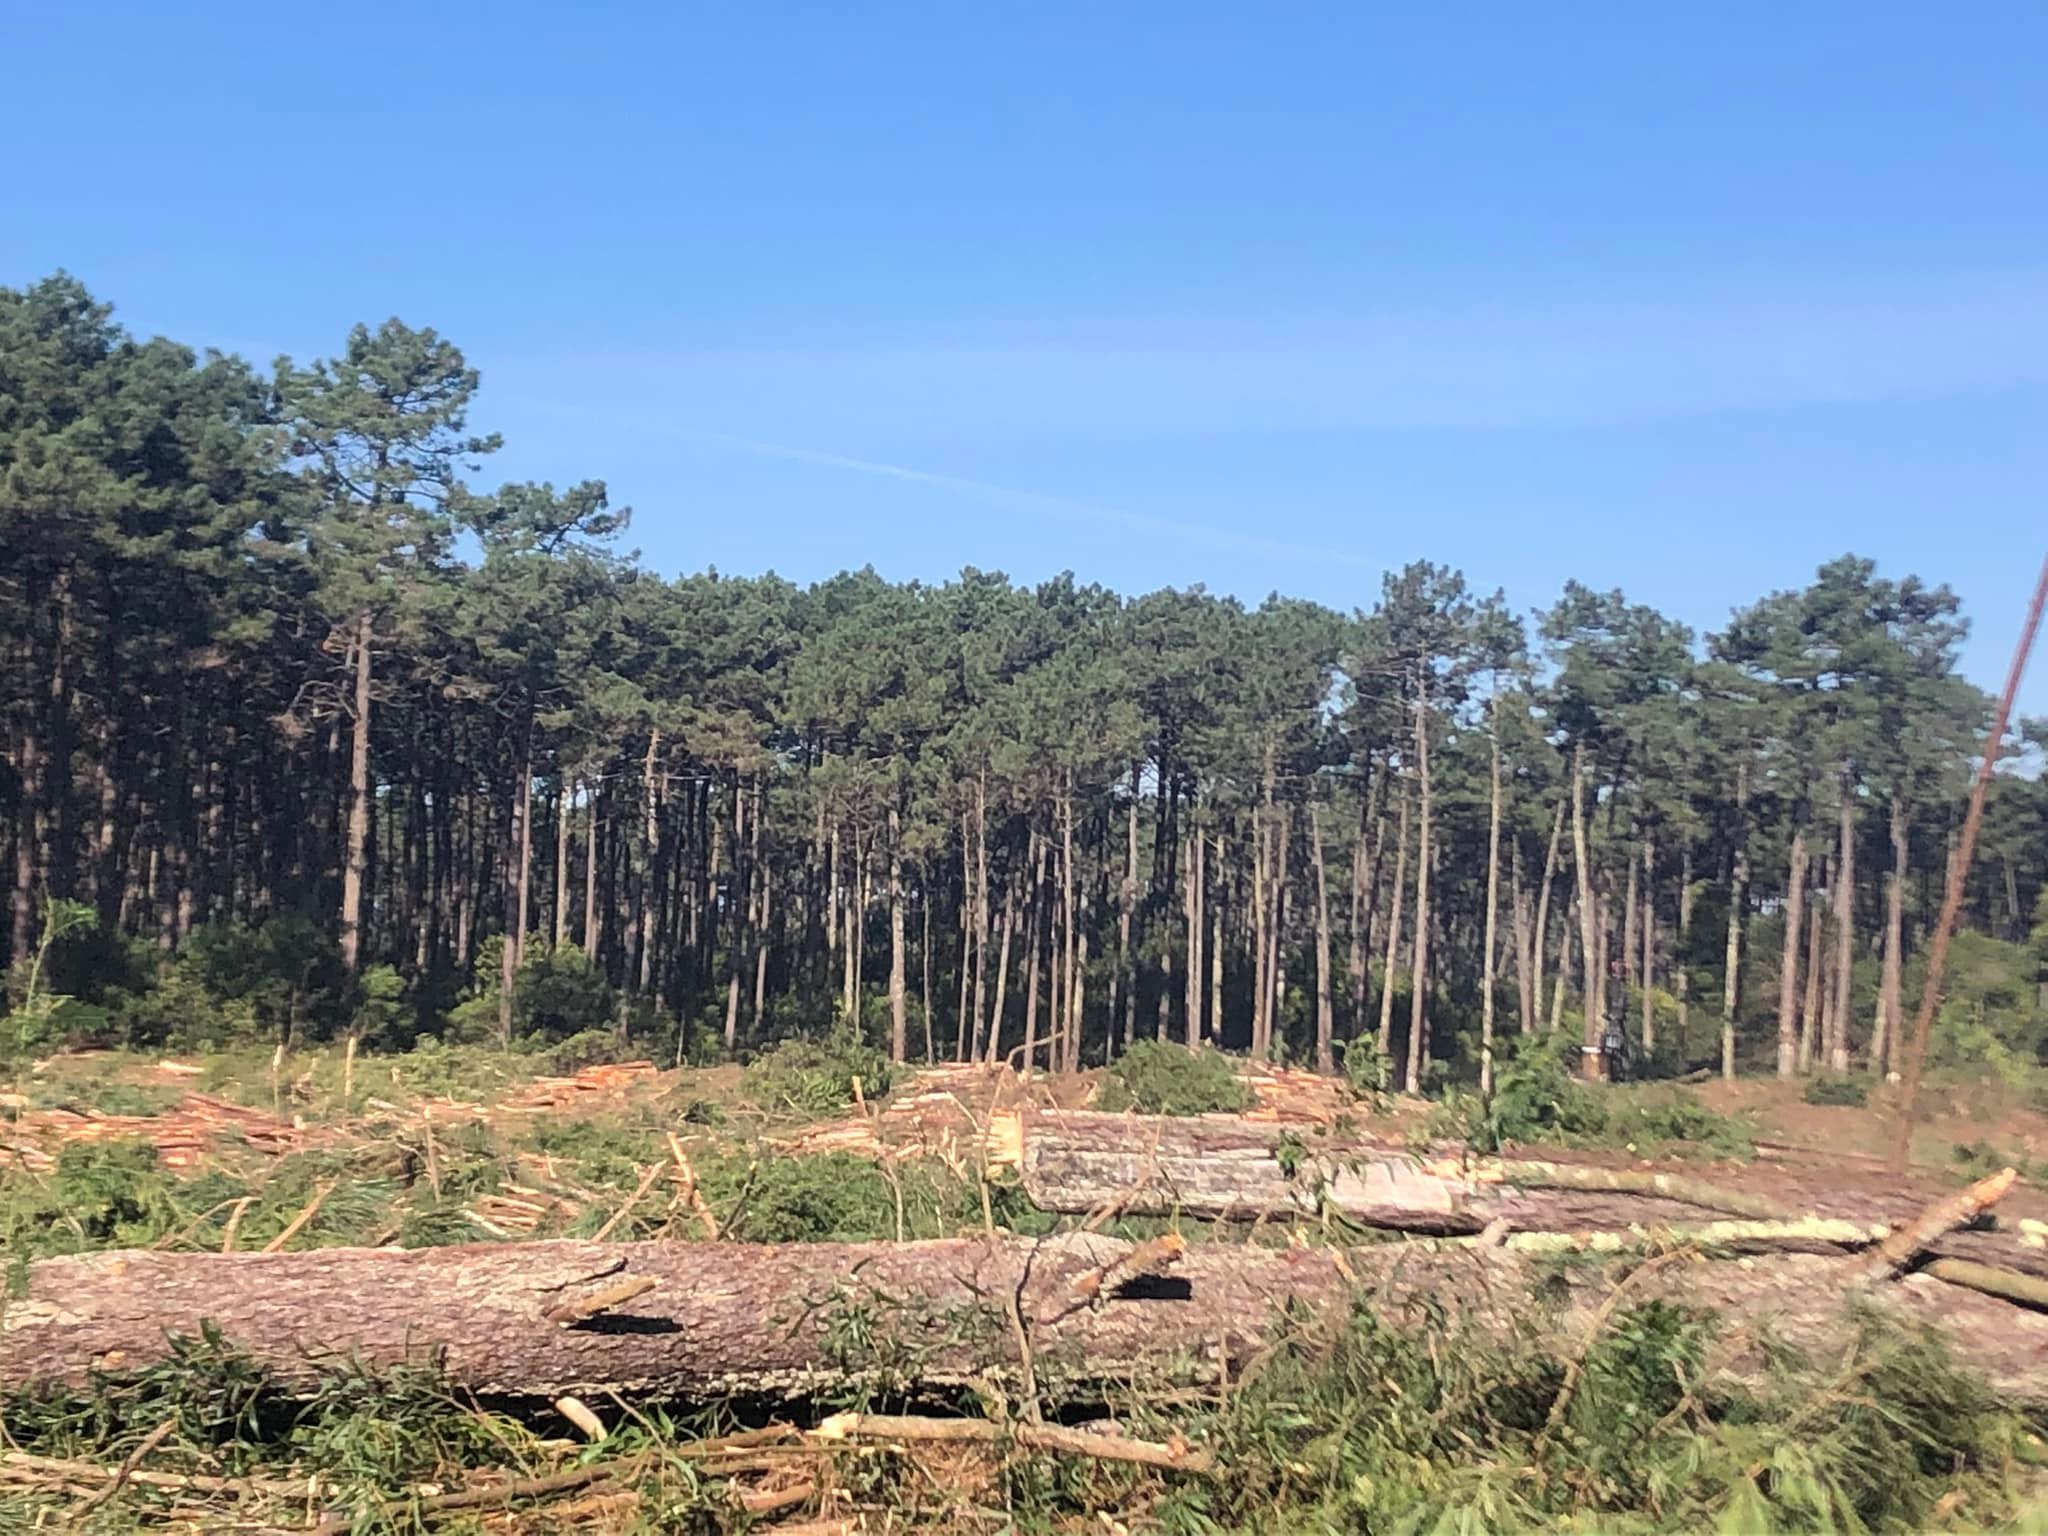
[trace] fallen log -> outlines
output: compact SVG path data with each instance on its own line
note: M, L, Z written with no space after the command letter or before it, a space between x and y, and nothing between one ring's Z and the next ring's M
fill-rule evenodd
M1924 1272L1939 1280L2029 1307L2048 1311L2048 1282L2012 1269L1957 1258L1937 1258L1927 1264Z
M860 1381L936 1389L1025 1378L1027 1360L1078 1398L1113 1382L1154 1389L1213 1381L1274 1341L1293 1315L1344 1306L1357 1296L1392 1324L1421 1326L1442 1315L1491 1337L1584 1328L1613 1288L1599 1265L1561 1265L1503 1250L1435 1243L1378 1244L1344 1252L1191 1244L1166 1273L1143 1273L1104 1296L1077 1283L1113 1269L1132 1247L1094 1234L1045 1239L958 1239L900 1244L550 1243L224 1255L128 1251L42 1260L30 1267L26 1292L0 1314L0 1382L84 1385L95 1373L127 1374L165 1357L173 1336L197 1336L205 1323L285 1383L305 1385L341 1362L432 1364L475 1393L555 1397L617 1391L686 1398L814 1393ZM1674 1263L1630 1292L1723 1315L1736 1337L1770 1337L1816 1352L1848 1343L1854 1326L1841 1309L1839 1258L1777 1254L1742 1261ZM2048 1317L1915 1273L1871 1293L1896 1324L1927 1323L2003 1395L2048 1401ZM621 1305L569 1326L548 1319L563 1297L631 1277L658 1283Z
M1039 1208L1058 1213L1182 1214L1208 1220L1250 1220L1332 1213L1359 1225L1426 1234L1472 1234L1501 1219L1515 1230L1619 1227L1721 1212L1759 1220L1788 1220L1795 1215L1776 1201L1688 1175L1555 1162L1465 1157L1455 1149L1426 1155L1358 1137L1283 1138L1274 1128L1233 1116L1154 1118L1071 1112L999 1117L990 1132L990 1146L1017 1166L1026 1196Z

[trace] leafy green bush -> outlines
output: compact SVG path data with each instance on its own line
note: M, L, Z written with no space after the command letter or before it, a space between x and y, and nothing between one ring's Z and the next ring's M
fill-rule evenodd
M140 992L115 998L110 1005L111 1029L124 1044L135 1048L216 1049L232 1044L254 1042L263 1032L253 1005L245 999L223 999L212 993L188 965L173 964L166 968L157 984Z
M613 1026L617 995L600 968L580 948L567 943L558 948L533 943L528 949L520 969L514 996L515 1027L521 1036L565 1042L572 1036L581 1037Z
M1097 1106L1114 1111L1133 1109L1150 1114L1179 1115L1240 1111L1250 1103L1251 1096L1232 1059L1214 1050L1191 1051L1170 1042L1138 1041L1109 1067L1098 1090Z
M17 966L9 990L19 1002L0 1019L0 1054L27 1054L49 1048L79 1043L104 1031L109 1023L106 1010L59 991L52 984L51 956L68 937L96 932L98 925L97 912L83 903L48 898L41 903L38 943L32 954Z
M1567 1036L1519 1036L1499 1043L1493 1096L1489 1102L1471 1110L1466 1138L1482 1150L1496 1150L1508 1142L1598 1138L1608 1127L1608 1107L1601 1091L1578 1080L1569 1069L1579 1058L1578 1044Z
M138 1140L74 1144L61 1150L55 1170L47 1180L16 1179L0 1203L0 1247L17 1257L88 1251L102 1247L147 1246L183 1219L174 1197L174 1180L160 1166L153 1146Z
M859 1078L863 1095L873 1100L887 1091L890 1083L890 1064L886 1055L868 1044L844 1026L820 1041L790 1040L775 1045L748 1064L741 1076L741 1092L761 1109L817 1115L830 1114L849 1106L853 1100L853 1080Z
M1365 1102L1377 1102L1392 1091L1395 1078L1395 1065L1391 1056L1381 1049L1376 1036L1363 1035L1349 1041L1339 1042L1341 1068L1347 1088L1353 1098Z
M1478 1149L1491 1151L1513 1142L1548 1142L1570 1145L1685 1145L1727 1156L1747 1156L1754 1148L1746 1123L1715 1112L1671 1088L1650 1090L1665 1096L1648 1098L1633 1090L1587 1084L1572 1075L1579 1058L1578 1044L1567 1037L1522 1037L1503 1042L1492 1100L1486 1104L1466 1095L1451 1095L1432 1124L1432 1134L1461 1136Z
M1809 1081L1801 1093L1802 1100L1811 1105L1863 1107L1867 1104L1871 1085L1867 1079L1854 1076L1818 1076Z
M405 1004L406 985L401 975L390 965L378 965L367 968L359 981L359 999L349 1028L363 1046L373 1049L401 1049L410 1044L413 1036L410 1013Z
M1605 1141L1624 1143L1632 1147L1685 1145L1720 1157L1745 1158L1754 1154L1753 1137L1748 1122L1715 1112L1684 1094L1674 1093L1666 1099L1625 1098L1612 1107L1604 1137Z
M571 1035L544 1051L548 1071L560 1075L572 1075L589 1067L643 1059L644 1053L637 1043L625 1040L612 1028L592 1028Z
M254 927L236 922L209 924L194 930L180 950L175 968L188 976L207 1003L200 1016L174 1021L165 1038L181 1046L223 1043L234 1038L219 1031L223 1020L240 1019L290 1047L301 1038L326 1039L341 1031L351 988L336 942L311 921L295 914L277 913Z
M537 941L528 945L515 980L511 1021L513 1040L542 1045L613 1026L617 995L600 968L576 946L565 944L558 950ZM450 1043L480 1044L499 1041L501 1024L500 996L505 938L492 934L479 945L466 994L451 1012L445 1034Z

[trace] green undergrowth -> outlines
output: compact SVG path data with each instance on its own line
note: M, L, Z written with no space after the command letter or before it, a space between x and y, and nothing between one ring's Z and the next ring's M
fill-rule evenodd
M1580 1081L1570 1072L1579 1055L1576 1045L1535 1037L1506 1042L1490 1099L1455 1089L1433 1110L1429 1129L1434 1136L1463 1140L1482 1150L1496 1150L1513 1143L1544 1143L1582 1147L1617 1147L1637 1152L1742 1159L1754 1154L1753 1131L1748 1121L1712 1111L1679 1088L1654 1085L1595 1086Z
M1998 1402L1933 1340L1874 1318L1858 1322L1847 1354L1808 1358L1776 1346L1753 1352L1741 1385L1727 1375L1714 1321L1655 1302L1617 1311L1594 1340L1532 1321L1510 1342L1469 1334L1447 1309L1392 1326L1368 1298L1346 1318L1302 1320L1219 1396L1066 1395L1044 1405L1070 1420L1112 1414L1146 1438L1180 1437L1215 1454L1213 1474L1193 1475L1015 1451L969 1469L949 1450L923 1472L901 1455L845 1457L840 1478L882 1529L956 1530L998 1523L1017 1533L1124 1527L1198 1536L1237 1531L1398 1533L1419 1536L1535 1531L1752 1535L2044 1529L2042 1423ZM539 1475L604 1458L633 1458L622 1484L642 1494L629 1530L737 1531L743 1520L714 1482L663 1451L761 1412L761 1405L594 1401L612 1432L600 1446L573 1446L544 1404L480 1403L426 1369L372 1371L334 1361L311 1390L288 1391L211 1337L181 1341L171 1359L130 1380L99 1380L83 1391L0 1394L0 1420L18 1451L113 1465L153 1426L171 1425L149 1466L301 1487L317 1476L328 1488L316 1503L370 1533L424 1528L411 1494L422 1483L454 1489L481 1468ZM889 1343L885 1317L837 1294L828 1298L828 1347L868 1362ZM76 1496L54 1482L0 1489L0 1530L53 1526L76 1509ZM135 1486L87 1528L133 1529L173 1495ZM956 1405L998 1416L1017 1406L983 1392ZM835 1399L775 1410L800 1422L844 1404ZM1006 1331L982 1317L970 1332L1002 1350ZM518 1512L519 1529L548 1529L546 1506ZM860 1406L892 1410L902 1401L861 1396Z
M427 1368L367 1369L348 1362L330 1362L310 1388L287 1388L212 1334L174 1341L171 1357L134 1378L96 1380L84 1391L34 1393L16 1390L0 1396L0 1422L15 1450L112 1466L157 1425L169 1428L147 1466L236 1481L239 1493L206 1506L204 1493L129 1486L117 1500L66 1528L108 1531L161 1528L177 1516L185 1529L303 1528L309 1506L338 1528L373 1536L389 1533L486 1529L473 1518L429 1519L418 1503L422 1488L459 1489L478 1471L529 1477L611 1458L635 1468L627 1481L657 1518L643 1529L713 1532L743 1529L743 1518L719 1488L658 1452L726 1423L717 1409L674 1417L655 1404L623 1416L601 1446L582 1447L560 1437L567 1427L531 1404L484 1404ZM0 1530L48 1529L79 1511L79 1500L55 1482L0 1488ZM542 1509L521 1530L552 1529Z
M1817 1076L1807 1082L1801 1094L1802 1102L1816 1106L1863 1107L1867 1106L1872 1084L1870 1078L1857 1076Z
M377 1139L265 1158L250 1153L216 1156L198 1176L184 1178L161 1164L154 1147L142 1139L72 1144L41 1175L16 1171L0 1182L0 1246L16 1270L36 1258L120 1248L219 1252L232 1224L238 1249L261 1249L318 1201L290 1241L294 1248L395 1244L408 1247L496 1241L482 1197L504 1194L548 1207L538 1226L519 1237L590 1237L609 1223L614 1239L702 1237L701 1219L665 1176L634 1201L643 1173L671 1162L667 1122L650 1106L603 1118L508 1117L504 1126L468 1121L434 1127L431 1157L422 1123L390 1127ZM887 1165L845 1153L798 1156L720 1140L689 1153L699 1190L724 1238L777 1242L930 1238L982 1230L990 1216L1003 1229L1028 1235L1051 1230L1056 1219L1030 1205L1012 1178L992 1180L986 1214L977 1172L928 1158Z
M1143 1113L1182 1116L1243 1110L1252 1098L1232 1058L1214 1050L1191 1050L1165 1041L1137 1041L1106 1070L1097 1092L1097 1107L1111 1111L1133 1109Z
M854 1104L856 1080L862 1097L871 1102L886 1094L891 1082L891 1064L886 1054L865 1042L849 1028L840 1028L822 1040L793 1039L781 1042L756 1056L741 1073L742 1096L767 1113L808 1118L834 1114Z
M1415 1333L1390 1328L1363 1305L1341 1326L1303 1331L1252 1377L1219 1430L1230 1478L1184 1494L1189 1529L1226 1530L1274 1509L1270 1531L1448 1532L1526 1531L1771 1533L1998 1529L2048 1512L2036 1499L2042 1472L2041 1423L2000 1405L1928 1336L1901 1336L1892 1322L1863 1320L1846 1358L1805 1360L1783 1351L1768 1353L1760 1380L1738 1388L1713 1369L1714 1322L1654 1302L1619 1313L1593 1345L1560 1414L1568 1364L1560 1339L1534 1330L1506 1348L1463 1336L1440 1314Z

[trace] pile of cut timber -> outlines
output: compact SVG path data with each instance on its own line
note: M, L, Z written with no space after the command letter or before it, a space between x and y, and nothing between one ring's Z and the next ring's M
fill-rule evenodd
M619 1099L659 1077L660 1071L652 1061L640 1061L592 1066L567 1077L542 1077L496 1103L495 1109L500 1112L519 1113L581 1112L595 1106L598 1101Z
M1007 1068L970 1064L949 1064L918 1069L886 1104L878 1109L862 1103L851 1116L810 1126L786 1136L767 1139L770 1146L793 1155L816 1155L837 1152L871 1158L935 1157L957 1168L966 1167L972 1147L995 1104L1018 1089L1021 1080Z
M1279 1066L1254 1065L1242 1074L1254 1101L1240 1118L1256 1122L1287 1125L1329 1126L1352 1107L1342 1080L1304 1069Z
M139 1139L152 1143L165 1167L184 1172L196 1171L209 1148L236 1141L264 1155L277 1156L302 1148L306 1140L303 1129L268 1113L205 1094L191 1093L165 1113L153 1116L108 1114L60 1109L26 1110L7 1129L9 1138L0 1151L5 1160L31 1172L46 1172L54 1166L56 1153L66 1145Z

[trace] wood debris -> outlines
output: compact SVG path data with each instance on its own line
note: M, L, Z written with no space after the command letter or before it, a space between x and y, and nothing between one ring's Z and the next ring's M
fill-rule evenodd
M660 1070L652 1061L639 1061L591 1066L571 1076L540 1078L497 1103L494 1111L504 1113L576 1112L590 1108L593 1099L621 1097L659 1075Z
M499 1192L480 1196L465 1212L477 1224L495 1235L531 1236L545 1224L566 1225L581 1213L581 1202L529 1186L508 1185Z
M81 1143L94 1144L138 1139L152 1143L163 1166L179 1172L196 1172L209 1150L219 1144L237 1142L261 1154L280 1157L308 1145L304 1128L263 1111L205 1094L190 1093L161 1115L108 1114L64 1109L26 1110L9 1128L11 1134L0 1155L31 1172L48 1172L64 1146Z

